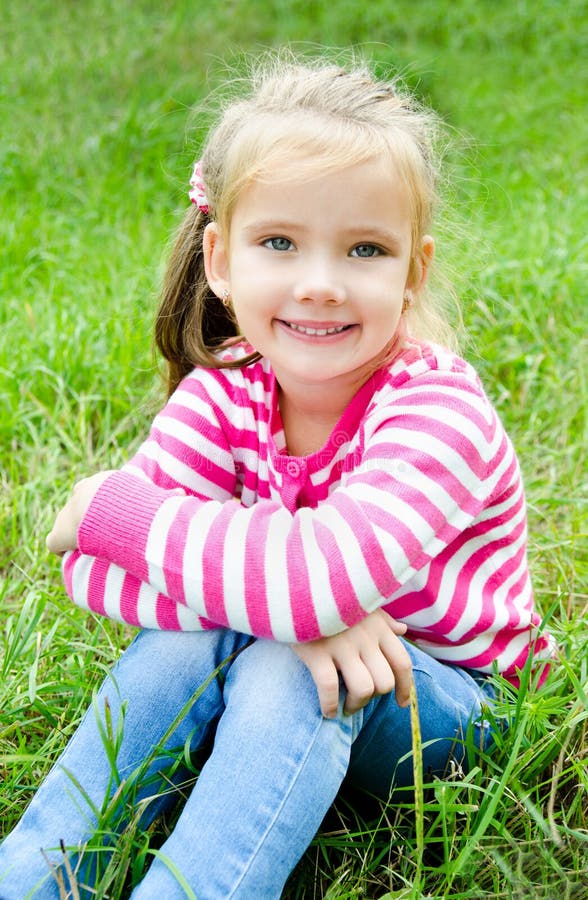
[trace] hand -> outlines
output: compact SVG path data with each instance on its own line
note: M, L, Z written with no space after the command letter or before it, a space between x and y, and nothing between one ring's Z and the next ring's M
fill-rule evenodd
M397 622L382 609L378 609L354 626L336 635L308 643L291 645L294 651L306 665L317 687L321 709L324 716L331 718L337 714L339 694L339 672L348 691L344 709L345 713L352 714L367 704L374 696L387 694L395 688L397 701L400 706L409 705L412 680L412 664L408 653L398 636L404 634L407 629L405 624Z
M102 484L113 472L104 470L78 482L74 487L71 495L67 502L57 515L52 529L46 539L46 546L50 551L60 555L67 551L76 549L78 545L78 530L82 520L94 496Z

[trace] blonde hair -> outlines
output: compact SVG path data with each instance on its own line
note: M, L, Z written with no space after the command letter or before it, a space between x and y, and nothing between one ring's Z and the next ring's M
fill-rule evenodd
M271 182L278 171L281 179L303 179L380 157L389 160L395 174L403 180L410 200L412 231L412 258L409 279L415 274L422 238L429 232L438 198L438 117L422 106L394 80L377 79L366 62L354 62L344 67L320 60L306 60L284 52L260 58L252 64L245 93L227 103L207 136L201 155L202 174L209 206L207 216L195 206L188 208L170 255L155 330L156 343L167 362L169 393L196 364L211 367L244 365L260 356L254 353L235 362L222 361L216 353L221 345L239 338L238 325L230 310L223 306L207 285L203 267L202 238L206 223L213 218L228 235L233 210L244 188L254 181ZM445 344L453 344L451 328L429 292L422 292L408 314L410 334Z

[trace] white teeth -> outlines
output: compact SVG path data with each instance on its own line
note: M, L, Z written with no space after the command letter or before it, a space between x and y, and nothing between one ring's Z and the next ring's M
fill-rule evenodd
M347 326L345 325L327 328L316 328L306 327L292 323L288 323L290 328L301 333L313 336L323 336L342 332Z

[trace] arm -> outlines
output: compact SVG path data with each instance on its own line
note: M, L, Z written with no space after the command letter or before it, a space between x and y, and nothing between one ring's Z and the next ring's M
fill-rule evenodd
M333 717L337 714L339 698L339 676L343 679L347 692L344 713L352 714L367 704L373 696L387 694L395 688L398 705L406 705L409 701L412 677L410 657L397 637L406 633L406 625L394 621L383 609L378 609L351 628L333 636L302 644L295 644L291 647L308 668L317 688L321 710L326 717ZM58 515L52 531L47 540L49 548L58 552L62 546L75 544L77 537L76 523L82 519L86 509L97 490L111 473L105 472L85 479L76 486L68 504ZM202 626L195 618L191 611L163 598L152 597L147 606L146 615L158 608L160 619L149 623L150 627L179 627L178 612L183 616L182 624L191 630ZM131 615L132 601L136 599L132 584L126 584L127 603L122 605L127 612L127 619ZM123 572L120 593L122 599L125 593L122 586L129 577ZM154 593L148 585L142 585L140 591ZM69 580L68 565L66 561L66 580ZM111 571L109 576L112 584L114 576ZM100 561L91 564L100 567Z
M124 472L113 473L100 487L82 519L78 534L82 551L117 564L161 594L172 597L217 624L287 642L310 641L343 631L379 607L462 534L483 507L492 484L485 481L489 461L497 451L508 456L499 439L496 447L494 421L469 384L461 392L452 384L451 391L418 390L400 407L386 408L366 440L363 456L351 477L315 509L303 508L291 513L277 501L261 500L248 509L237 504L171 495L169 491Z
M215 388L214 381L204 373L204 377L189 376L182 384L155 419L147 439L122 470L169 492L170 496L196 496L202 500L215 499L222 501L233 497L236 487L236 477L234 461L222 427L215 415L208 391ZM120 621L145 627L179 630L199 630L213 625L186 607L174 602L156 588L130 574L125 566L79 551L77 539L77 526L80 502L89 498L109 473L100 473L92 478L82 480L74 489L69 501L59 515L47 540L49 549L59 553L70 550L64 557L63 570L66 589L73 602L82 607Z
M344 712L351 715L367 704L373 696L385 694L396 688L396 701L402 706L409 702L412 677L410 657L397 636L406 634L406 625L395 621L383 609L378 609L351 628L333 636L302 644L295 644L291 647L308 668L317 688L321 710L326 717L333 717L337 714L340 688L339 677L343 679L347 692ZM85 479L76 486L69 502L57 517L54 527L47 540L49 548L57 550L63 545L74 543L77 539L74 523L81 519L94 494L110 473L106 472ZM152 602L147 604L146 615L159 608L159 619L149 623L147 627L181 627L177 613L182 616L182 627L192 630L203 626L201 622L192 621L195 617L191 610L181 607L165 598L151 598ZM132 582L126 586L127 602L123 607L130 617L135 593ZM152 592L148 585L142 585L140 591ZM122 583L130 577L123 572ZM66 580L68 580L68 566L66 562ZM121 600L125 593L121 586ZM114 576L111 571L110 576L111 584ZM97 560L93 565L101 566Z

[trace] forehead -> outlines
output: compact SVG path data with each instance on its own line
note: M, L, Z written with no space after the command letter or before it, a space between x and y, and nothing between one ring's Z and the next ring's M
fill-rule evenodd
M230 230L245 228L254 230L268 227L314 225L336 231L359 229L365 231L385 228L400 235L408 235L411 231L411 204L407 186L396 170L385 159L375 157L369 160L334 170L316 171L302 179L296 169L273 173L273 178L263 177L250 181L243 189L234 207Z

